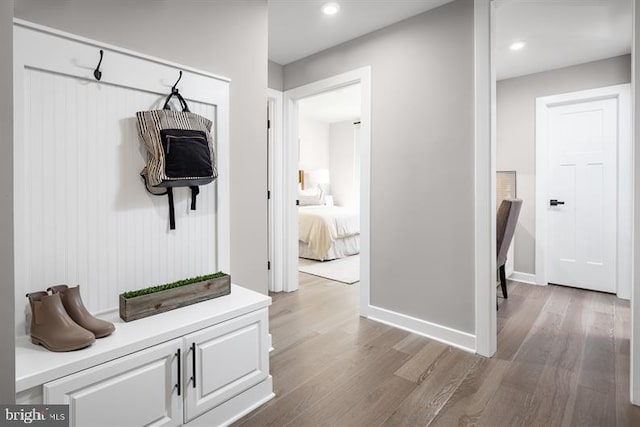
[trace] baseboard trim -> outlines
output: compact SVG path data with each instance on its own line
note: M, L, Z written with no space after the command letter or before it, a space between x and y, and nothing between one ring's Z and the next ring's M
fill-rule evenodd
M515 270L511 269L509 269L505 268L505 272L507 277L510 277L513 273L514 275Z
M375 306L369 305L367 318L382 323L401 329L427 337L475 354L476 338L474 335L406 315Z
M535 285L538 285L535 274L525 273L514 271L508 277L509 280L511 280L523 283Z

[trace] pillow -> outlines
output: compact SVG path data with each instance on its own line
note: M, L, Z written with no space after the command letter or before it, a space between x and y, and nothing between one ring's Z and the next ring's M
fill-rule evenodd
M324 192L322 188L318 185L310 189L304 190L299 190L299 202L300 206L323 205L324 203Z

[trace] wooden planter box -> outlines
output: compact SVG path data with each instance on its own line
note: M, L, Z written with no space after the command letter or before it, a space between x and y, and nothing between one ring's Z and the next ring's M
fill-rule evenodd
M126 322L142 318L200 302L222 296L230 294L230 275L195 283L149 294L137 296L132 298L125 298L120 294L119 307L120 317Z

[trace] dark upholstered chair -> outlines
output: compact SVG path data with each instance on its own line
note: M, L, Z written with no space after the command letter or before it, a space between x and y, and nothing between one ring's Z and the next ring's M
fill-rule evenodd
M497 265L502 292L504 298L508 298L506 277L505 270L505 265L507 258L507 252L512 241L522 204L522 199L504 199L501 203L498 209L496 217L497 251Z

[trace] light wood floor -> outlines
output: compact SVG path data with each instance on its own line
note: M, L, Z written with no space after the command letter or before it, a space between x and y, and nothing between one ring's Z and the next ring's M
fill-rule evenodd
M270 359L276 397L235 424L245 426L464 426L640 426L640 409L629 404L629 352L630 318L629 304L610 295L557 286L537 287L513 282L509 284L509 299L502 301L498 315L498 351L495 357L488 359L465 352L426 338L358 317L358 285L346 285L301 273L299 292L274 294L269 320L275 349Z

